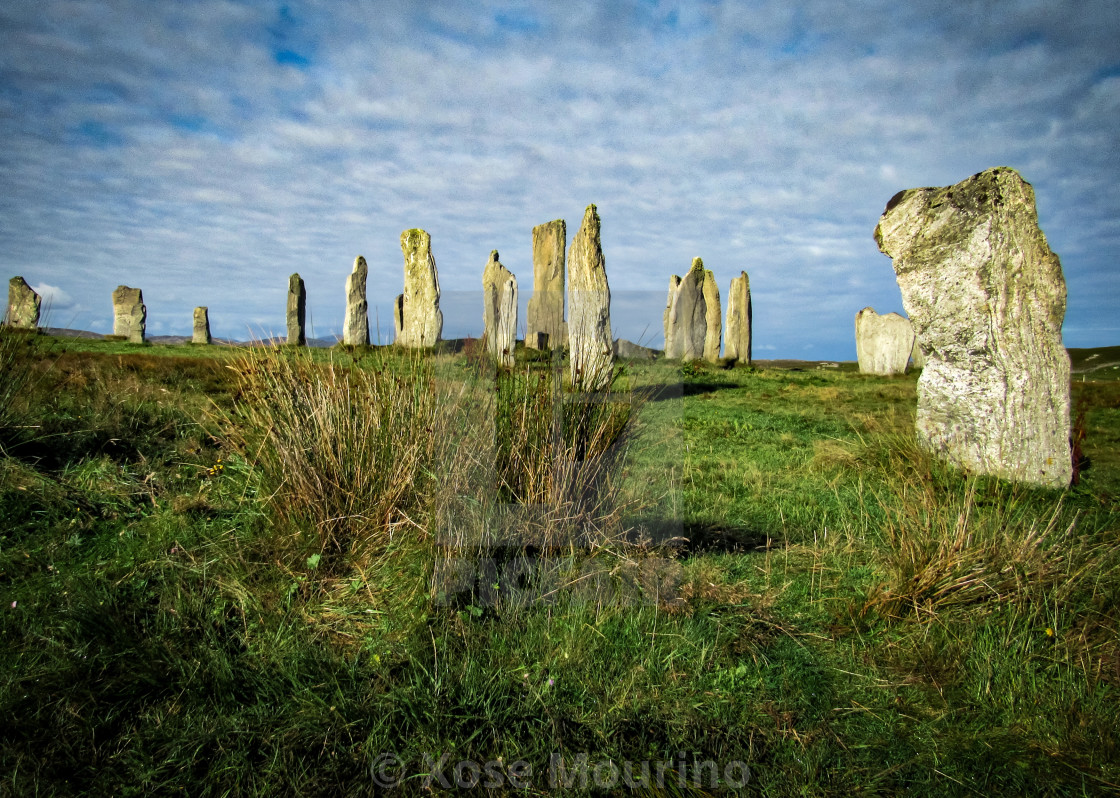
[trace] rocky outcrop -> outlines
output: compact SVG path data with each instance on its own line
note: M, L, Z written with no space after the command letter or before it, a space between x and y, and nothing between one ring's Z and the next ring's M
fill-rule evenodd
M428 348L434 346L441 338L443 323L443 315L440 309L440 288L436 263L431 252L430 234L420 229L412 229L402 232L400 241L404 259L404 292L398 296L394 314L397 345L413 348Z
M9 290L8 303L4 321L7 326L15 328L30 329L37 329L41 308L41 298L26 282L22 276L11 277L9 284Z
M146 339L146 308L144 304L141 289L120 285L114 291L112 296L114 309L114 336L122 337L133 343L144 343Z
M732 279L728 300L726 330L724 344L724 355L728 360L750 364L751 358L752 311L749 278L745 271L741 271L740 276Z
M359 255L355 259L352 272L346 279L346 312L343 331L343 344L353 346L368 346L370 342L368 316L368 305L366 293L368 270L365 258Z
M610 323L610 295L600 237L600 220L595 205L589 205L568 252L568 307L569 311L568 334L571 379L573 386L586 391L596 391L608 388L613 378L613 345Z
M713 363L718 362L720 358L722 331L722 311L719 291L713 271L705 269L702 290L705 307L705 340L703 354L704 359Z
M889 201L874 234L880 249L891 257L903 300L927 363L918 382L917 434L923 446L970 471L1053 488L1066 488L1071 478L1069 358L1062 344L1061 331L1066 305L1066 287L1058 257L1051 251L1038 225L1033 188L1012 169L1001 167L985 171L951 187L913 189L901 192Z
M484 305L484 334L487 350L499 365L509 367L514 365L515 341L517 321L518 288L515 276L499 262L499 254L495 249L492 253L484 269L482 280Z
M568 340L564 314L566 226L564 220L559 219L534 227L532 232L533 252L533 293L527 306L527 323L526 346L535 349L564 346Z
M701 258L694 258L690 269L683 278L673 275L670 279L666 308L663 315L665 342L665 355L666 359L693 360L704 357L707 340L707 311L704 292L705 272Z
M290 275L286 310L287 344L293 346L306 346L305 322L306 314L306 292L304 282L298 273Z
M210 345L212 341L208 317L208 307L202 306L194 308L192 344Z
M861 373L887 376L905 373L915 344L915 337L910 321L894 312L880 316L872 307L865 307L855 315L855 334L858 365Z

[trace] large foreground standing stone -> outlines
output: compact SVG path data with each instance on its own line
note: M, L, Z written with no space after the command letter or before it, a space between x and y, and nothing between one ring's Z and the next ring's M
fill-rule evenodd
M539 349L545 346L561 348L567 340L567 332L564 317L566 225L562 218L534 227L532 232L533 248L533 293L529 300L527 311L526 347Z
M752 310L749 277L745 271L741 271L741 276L732 279L728 300L726 331L724 345L724 356L733 361L744 362L749 365L751 361Z
M1060 263L1038 226L1033 189L1012 169L1001 167L985 171L951 187L913 189L901 192L888 203L874 234L881 251L891 256L904 303L927 361L918 383L917 433L924 447L968 469L1008 479L1057 488L1068 486L1072 474L1069 413L1069 359L1060 339L1067 293Z
M915 337L910 320L893 312L880 316L872 307L865 307L855 315L855 334L858 365L861 373L879 375L905 374L915 343Z
M595 205L588 205L581 226L574 238L568 254L569 281L568 292L569 323L568 330L571 379L573 386L589 391L603 390L610 386L613 375L613 345L610 322L610 295L600 237L600 220Z
M404 257L404 293L398 296L394 312L397 345L415 348L431 347L440 340L443 323L443 315L439 307L440 290L436 263L431 253L430 235L422 229L410 229L401 233L401 246Z
M701 258L693 258L691 269L683 278L673 275L670 279L666 308L663 317L665 340L665 355L666 359L695 360L704 356L707 337L707 313L704 290L705 272Z
M208 307L202 306L194 308L193 321L193 328L192 343L197 344L208 345L212 343L211 335L208 318Z
M304 282L298 273L290 275L286 312L287 340L288 345L297 346L306 346L305 326L306 308L306 292Z
M517 319L518 289L516 277L499 262L499 254L496 250L492 252L484 270L482 280L484 304L484 333L487 350L499 365L510 367L514 366Z
M355 258L352 273L346 278L346 312L343 333L343 344L355 346L366 346L370 343L368 316L368 307L366 291L368 271L366 260L360 255Z
M706 328L703 355L705 360L714 363L719 361L720 356L722 333L722 311L718 287L713 271L704 269L703 292L705 308L705 322Z
M41 309L41 298L26 282L22 276L11 277L9 284L9 293L7 310L5 316L5 322L8 326L16 328L33 329L37 328Z
M133 343L144 343L146 327L146 308L143 302L141 289L120 285L114 291L112 296L114 309L114 335L123 337Z

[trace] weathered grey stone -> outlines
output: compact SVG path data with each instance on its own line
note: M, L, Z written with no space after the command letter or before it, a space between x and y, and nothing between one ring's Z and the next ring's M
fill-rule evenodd
M482 280L484 304L484 335L488 351L498 364L507 367L514 366L517 319L518 288L515 276L499 262L499 254L495 249L492 253L484 269Z
M909 320L893 312L880 316L872 307L865 307L855 315L855 334L858 365L861 373L879 375L905 374L915 342L915 336Z
M9 284L9 293L7 310L5 316L5 324L14 328L33 329L37 328L41 309L41 298L26 282L22 276L11 277Z
M593 391L606 389L611 383L613 376L613 343L610 324L610 295L600 237L600 220L595 205L589 205L568 252L568 301L569 319L568 326L569 354L572 384L579 389Z
M306 314L306 292L304 282L298 273L290 275L286 311L287 341L288 345L297 346L306 346L305 324Z
M936 454L971 471L1054 488L1067 487L1072 476L1069 411L1069 360L1060 335L1066 304L1066 287L1060 264L1038 226L1033 188L1012 169L1000 166L978 174L952 187L903 190L888 203L874 234L880 249L891 257L905 307L927 360L918 384L917 434L921 444Z
M193 328L192 343L197 344L208 345L212 343L212 339L209 325L208 314L208 307L201 306L194 309L193 320Z
M707 311L704 290L705 272L701 258L694 258L690 269L683 278L673 275L670 280L667 304L663 317L665 336L665 355L666 359L695 360L704 356L707 334Z
M923 369L926 361L925 355L921 350L915 335L914 345L911 353L910 360L911 367L915 369Z
M355 258L352 273L346 278L346 312L343 331L343 343L352 346L367 346L370 342L368 316L368 306L366 293L368 270L366 260L360 255Z
M404 257L404 292L398 299L394 320L397 331L396 344L413 348L430 348L441 339L443 316L439 306L440 288L436 263L431 253L430 234L420 229L410 229L401 233L401 246Z
M566 225L562 218L534 227L532 232L533 248L533 293L527 306L527 325L526 346L530 348L544 348L550 345L561 346L568 340L564 314ZM541 339L542 332L548 339Z
M113 291L114 321L114 335L126 338L133 343L144 343L146 327L146 308L144 304L141 289L120 285Z
M720 357L722 330L722 310L718 286L714 275L712 271L705 269L702 289L705 306L705 323L706 329L703 355L705 360L714 363L719 361Z
M751 361L752 310L749 277L745 271L741 271L740 276L732 279L728 300L726 330L724 345L724 353L726 358L732 361L743 362L749 365Z
M658 350L642 346L625 339L615 339L614 344L614 353L616 358L632 360L655 360L660 353Z

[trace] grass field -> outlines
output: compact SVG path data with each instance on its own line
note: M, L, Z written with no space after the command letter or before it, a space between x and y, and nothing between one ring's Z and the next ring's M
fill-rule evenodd
M1062 493L969 477L930 459L913 441L916 375L878 379L841 369L743 368L655 363L626 365L608 402L590 403L560 391L547 362L521 362L513 375L494 375L473 348L427 357L382 350L252 351L221 347L154 347L2 334L0 344L0 795L374 795L390 784L408 795L474 785L477 794L581 792L693 795L1102 795L1120 792L1120 512L1120 384L1111 373L1111 350L1074 354L1084 368L1073 382L1075 429L1083 456L1078 484Z

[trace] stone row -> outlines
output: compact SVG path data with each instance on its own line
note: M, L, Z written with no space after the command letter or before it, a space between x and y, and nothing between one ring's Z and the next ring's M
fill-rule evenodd
M908 319L892 312L881 316L868 306L854 320L860 372L885 375L904 373L911 362L923 369L918 381L917 438L926 450L971 472L1055 488L1067 487L1071 479L1069 359L1060 334L1066 306L1066 286L1059 261L1039 227L1033 189L1014 169L997 166L950 187L905 189L889 201L874 232L879 249L891 258ZM533 229L534 294L529 303L526 345L537 350L568 344L572 385L591 391L610 386L616 349L626 349L611 339L610 300L597 209L591 204L565 258L566 226L560 219ZM718 360L722 334L719 290L711 273L697 257L685 277L672 276L663 320L666 358ZM443 333L438 275L428 233L414 228L401 234L405 291L397 297L393 314L397 345L431 348ZM493 251L483 271L485 339L488 352L499 365L512 366L517 322L517 280ZM747 273L731 281L724 358L751 362L751 299ZM343 342L354 345L368 344L367 263L359 255L346 283L347 309ZM141 290L121 285L113 292L114 334L135 342L144 342L146 313ZM10 279L6 324L33 329L38 323L42 301L21 276ZM301 277L290 276L287 311L288 343L305 345L306 291ZM208 311L196 307L194 342L210 343ZM566 275L569 319L563 318Z
M713 272L705 269L701 258L696 257L685 277L671 275L666 306L663 316L666 358L685 361L702 359L714 363L720 360L722 314L719 290ZM752 317L749 278L744 270L740 276L732 279L727 312L727 338L723 340L724 356L728 361L751 363L751 331Z

